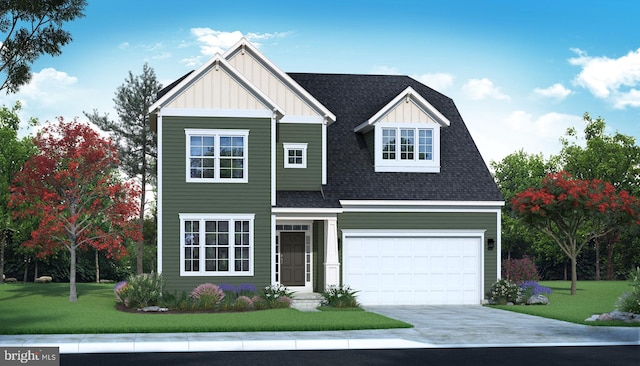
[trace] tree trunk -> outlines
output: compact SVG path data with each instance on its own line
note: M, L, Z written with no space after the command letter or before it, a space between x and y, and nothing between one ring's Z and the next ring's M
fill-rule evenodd
M4 282L4 266L5 260L4 262L5 254L6 234L4 231L0 231L0 282Z
M100 281L99 261L99 253L98 249L95 249L95 257L96 279L95 278L96 283L99 283Z
M27 281L28 275L29 257L25 258L25 263L23 279L23 283L26 283Z
M571 257L571 295L576 295L577 291L577 255Z
M143 274L143 257L144 235L144 222L146 199L147 166L146 159L146 152L147 148L146 143L146 137L143 146L143 150L141 185L140 211L139 215L140 233L140 239L137 243L137 252L136 256L137 262L137 274Z
M595 278L597 281L601 280L600 271L599 246L599 242L598 238L594 238L595 250Z
M70 289L69 302L77 302L76 276L76 250L75 243L72 243L70 247L70 275L69 279L70 283Z
M34 261L34 283L38 277L38 262L37 257Z

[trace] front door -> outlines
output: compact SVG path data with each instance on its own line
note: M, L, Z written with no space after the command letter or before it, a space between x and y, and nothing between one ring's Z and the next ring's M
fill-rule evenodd
M286 286L305 286L305 232L280 232L280 246L281 262L280 269L281 283Z

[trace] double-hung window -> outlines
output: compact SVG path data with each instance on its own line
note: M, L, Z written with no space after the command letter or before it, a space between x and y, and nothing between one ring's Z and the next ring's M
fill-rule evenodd
M243 183L248 181L248 130L215 130L185 129L186 141L186 181L191 182L238 182Z
M181 234L181 275L242 276L253 274L253 214L238 215L180 214Z
M437 143L439 136L439 128L435 126L422 126L414 124L402 123L404 124L387 124L383 126L377 126L375 130L376 138L376 171L385 172L439 172L439 153Z

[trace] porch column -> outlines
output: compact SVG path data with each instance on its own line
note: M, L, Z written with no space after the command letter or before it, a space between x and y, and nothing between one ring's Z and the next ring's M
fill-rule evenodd
M340 267L338 247L337 218L333 217L334 218L328 218L325 222L325 253L324 251L325 286L339 285L340 281L339 277L340 271Z

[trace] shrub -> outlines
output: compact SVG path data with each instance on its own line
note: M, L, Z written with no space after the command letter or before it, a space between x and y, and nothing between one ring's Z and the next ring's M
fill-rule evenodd
M628 312L638 314L640 314L640 267L636 267L636 269L631 272L629 278L631 281L632 291L626 292L620 296L616 303L616 309L623 312Z
M285 307L283 302L278 302L280 297L286 297L290 300L292 299L293 295L286 287L280 284L276 284L265 287L263 292L262 297L265 301L268 308L278 308Z
M531 259L525 256L523 259L506 259L502 261L502 278L508 279L517 284L527 281L540 281L539 273L535 264Z
M162 297L162 293L164 282L162 276L159 274L143 274L139 275L130 275L125 284L120 283L115 286L120 285L120 288L116 295L117 300L122 302L126 307L145 307L159 304ZM113 291L117 291L115 287Z
M509 302L515 303L520 296L521 292L520 287L513 282L507 279L500 279L494 283L491 287L490 292L490 299L498 304L505 304Z
M162 297L161 306L168 308L172 310L184 311L193 310L194 306L193 300L184 290L178 295L176 291L172 293L165 292Z
M244 296L240 296L236 299L235 304L235 310L242 311L251 309L253 306L253 302L250 297Z
M339 286L329 286L322 294L323 300L321 305L334 307L339 308L351 308L358 307L359 305L356 300L356 295L357 291L352 290L348 285L341 285Z
M225 297L225 293L219 286L209 283L203 283L194 288L191 293L191 298L193 298L197 304L198 308L206 310L211 310L215 308Z
M256 295L251 298L254 310L263 310L268 308L268 305L266 301L263 297L259 295Z
M552 290L549 288L541 285L535 281L525 281L519 285L521 291L521 295L524 300L525 301L534 295L542 294L547 296L551 294Z
M128 283L126 281L122 281L117 283L114 287L114 292L116 299L117 303L124 304L126 307L127 305L125 302L127 295L126 295L128 287Z

